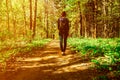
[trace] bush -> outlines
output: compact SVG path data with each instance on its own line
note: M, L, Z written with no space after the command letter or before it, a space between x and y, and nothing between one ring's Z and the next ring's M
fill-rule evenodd
M16 55L18 53L22 53L30 51L34 48L43 47L43 45L47 44L50 40L51 42L51 39L36 39L38 40L34 40L30 43L22 41L14 43L16 42L12 41L4 41L4 44L3 41L1 45L0 43L0 46L3 46L1 47L0 48L0 63L4 62L9 58L12 56Z
M105 65L110 65L114 64L118 62L120 62L120 39L103 39L99 38L99 39L86 38L82 39L78 38L69 38L68 40L68 44L70 45L73 50L75 50L80 53L85 55L89 54L90 57L94 57L95 59L92 61L94 62L94 60L96 60L98 61L97 64L99 63L100 65L104 64Z

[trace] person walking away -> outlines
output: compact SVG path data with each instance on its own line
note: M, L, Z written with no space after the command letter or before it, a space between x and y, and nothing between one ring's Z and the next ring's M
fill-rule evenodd
M67 39L69 32L69 21L67 17L66 19L66 12L64 10L61 14L61 16L58 20L58 26L59 34L60 44L60 48L63 56L65 54L67 43Z

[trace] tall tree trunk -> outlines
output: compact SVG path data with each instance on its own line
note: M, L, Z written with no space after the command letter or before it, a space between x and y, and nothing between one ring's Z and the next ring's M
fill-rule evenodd
M17 37L16 30L16 22L17 18L16 20L16 15L13 16L13 20L14 32L14 37L16 38Z
M10 31L10 27L9 18L10 18L9 13L9 4L8 6L9 2L8 1L10 0L6 0L6 4L7 12L6 10L7 14L7 21L8 33Z
M48 23L48 8L47 10L46 16L47 22L46 21L47 31L47 39L49 37L49 33L48 28L49 24Z
M27 25L26 21L27 23L26 19L26 15L25 4L25 0L23 0L22 5L23 10L24 22L24 36L28 35L27 34L27 29L26 26Z
M11 17L12 15L12 21L13 27L13 31L12 31L14 35L14 39L16 39L17 35L16 32L17 28L16 30L16 25L17 19L16 18L16 14L13 9L13 6L11 2L8 2L11 4L9 5L12 13Z
M32 0L28 0L30 1L30 30L32 30Z
M87 38L87 26L86 17L84 13L83 16L83 23L85 32L84 33L85 38Z
M82 18L82 13L80 3L80 1L78 1L79 12L80 18L80 36L83 36L83 31Z
M118 22L119 28L119 38L120 36L120 12L119 14ZM120 0L117 2L119 3L118 7L119 9L119 13L120 11Z
M97 21L96 22L97 15L96 10L97 12L97 4L96 0L94 0L94 31L93 38L96 38L96 33Z
M91 12L90 19L90 23L88 24L91 24L91 36L92 38L96 38L96 24L95 26L96 23L95 22L96 18L95 20L96 16L96 11L95 13L96 9L95 10L96 4L95 6L96 2L95 0L91 0L91 2L89 3L91 7Z
M35 0L35 4L34 17L34 22L33 29L33 33L32 37L34 38L35 37L36 27L36 22L37 10L37 1L39 0Z
M107 36L106 32L107 28L106 19L105 21L106 13L106 0L103 0L102 2L103 4L103 8L102 6L104 20L103 21L104 31L103 35L104 33L104 38L108 37Z
M46 38L50 37L49 36L49 32L48 29L49 31L48 27L49 29L49 25L48 22L49 24L48 15L48 0L45 0L45 12L46 24Z
M32 39L32 0L29 0L30 4L30 8L29 6L30 10L30 43Z

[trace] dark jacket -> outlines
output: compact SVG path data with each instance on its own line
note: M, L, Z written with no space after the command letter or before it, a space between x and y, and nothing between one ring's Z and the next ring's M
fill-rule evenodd
M68 35L69 31L69 20L65 17L60 17L58 20L58 26L59 34L64 34ZM61 28L60 21L62 20L66 21L66 23L65 25L61 30L60 26Z

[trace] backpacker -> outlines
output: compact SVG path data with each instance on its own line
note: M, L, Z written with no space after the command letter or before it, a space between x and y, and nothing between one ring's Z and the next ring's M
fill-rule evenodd
M60 32L64 32L63 33L68 30L68 24L67 26L68 22L67 18L60 18L59 21L59 25L60 23L59 28Z

